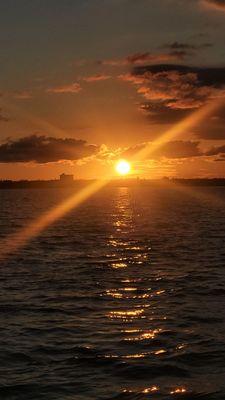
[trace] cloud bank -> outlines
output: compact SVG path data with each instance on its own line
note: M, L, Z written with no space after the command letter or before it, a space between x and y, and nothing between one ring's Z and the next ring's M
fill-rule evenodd
M7 142L0 145L0 162L3 163L29 162L44 163L57 162L63 160L79 160L96 154L99 149L96 145L89 144L84 140L79 140L71 138L55 138L53 137L32 135L15 140L8 140Z
M196 141L188 141L178 140L176 141L170 141L166 142L156 149L151 149L151 143L145 143L134 146L129 148L120 155L126 158L126 157L131 158L141 150L148 146L149 149L149 156L147 156L147 159L158 159L163 158L172 159L189 158L203 156L204 154L199 147L200 142Z

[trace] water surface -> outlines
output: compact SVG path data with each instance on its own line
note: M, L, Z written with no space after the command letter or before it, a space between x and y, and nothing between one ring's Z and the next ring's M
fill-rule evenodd
M44 400L141 399L197 399L214 400L225 399L225 318L224 314L225 294L225 188L186 188L138 187L105 188L77 209L72 211L30 243L21 251L1 264L0 271L0 398L14 400ZM0 238L4 237L29 223L33 219L70 195L71 190L0 190Z

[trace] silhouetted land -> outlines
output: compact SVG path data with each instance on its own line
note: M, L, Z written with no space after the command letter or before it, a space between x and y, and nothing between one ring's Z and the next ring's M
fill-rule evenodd
M200 178L192 179L175 179L164 178L159 180L141 179L115 179L110 181L107 185L114 186L132 186L139 185L143 186L152 185L159 183L165 182L168 184L178 184L192 186L225 186L225 178L221 178L199 179ZM17 181L9 180L2 180L0 183L0 189L39 189L62 188L77 188L85 186L89 183L93 182L93 180L75 180L71 182L66 183L59 180L32 180L34 181L24 180Z

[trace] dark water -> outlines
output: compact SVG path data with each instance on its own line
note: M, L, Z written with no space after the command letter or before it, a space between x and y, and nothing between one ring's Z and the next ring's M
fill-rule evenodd
M224 245L225 229L225 188L193 188L182 190L155 188L106 188L44 232L17 255L1 264L0 273L0 399L20 400L41 399L76 400L107 399L205 399L210 400L225 399L225 249ZM13 190L0 192L0 237L6 236L25 225L31 220L70 194L62 190Z

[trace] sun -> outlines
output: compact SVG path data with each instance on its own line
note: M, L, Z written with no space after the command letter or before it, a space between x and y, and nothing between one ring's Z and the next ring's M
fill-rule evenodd
M125 160L119 160L116 164L115 168L118 174L121 175L125 175L129 174L130 170L131 170L131 166L129 162Z

